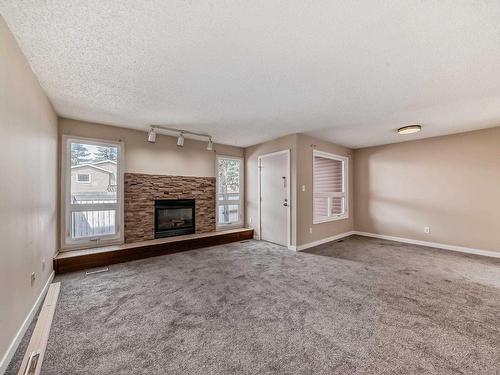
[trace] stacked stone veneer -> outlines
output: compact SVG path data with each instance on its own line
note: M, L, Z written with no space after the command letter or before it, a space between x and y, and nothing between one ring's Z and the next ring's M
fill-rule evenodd
M196 211L195 219L196 233L214 232L216 228L215 216L215 192L216 180L212 177L195 177L154 175L131 173L125 173L124 182L124 221L125 227L124 234L126 243L131 243L154 239L154 205L155 199L195 199Z

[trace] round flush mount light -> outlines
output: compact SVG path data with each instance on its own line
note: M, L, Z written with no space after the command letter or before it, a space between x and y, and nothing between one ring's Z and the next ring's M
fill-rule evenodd
M400 128L397 130L398 134L405 135L416 133L420 131L421 131L422 128L421 125L408 125L410 126L405 126Z

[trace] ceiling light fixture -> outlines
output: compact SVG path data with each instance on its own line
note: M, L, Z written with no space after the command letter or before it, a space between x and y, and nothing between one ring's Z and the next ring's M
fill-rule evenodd
M183 147L185 140L185 135L190 135L193 139L202 138L208 141L206 149L209 151L214 151L214 143L211 135L202 133L198 133L180 129L170 128L165 126L159 125L151 125L148 134L148 141L155 144L157 134L163 134L164 132L172 136L173 135L177 136L177 147Z
M148 142L153 143L157 142L156 141L156 132L154 128L150 128L149 132L148 133Z
M213 142L211 138L210 137L207 144L207 148L205 148L209 151L213 151Z
M177 146L179 147L183 147L184 145L184 137L183 132L181 132L178 137L177 142Z
M411 125L409 126L405 126L398 129L397 132L402 135L406 135L416 133L420 131L421 131L422 128L421 125Z

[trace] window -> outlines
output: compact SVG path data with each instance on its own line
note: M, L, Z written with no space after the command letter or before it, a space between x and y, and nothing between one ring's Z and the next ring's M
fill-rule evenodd
M313 149L313 223L315 224L323 222L348 218L348 158L319 151Z
M78 173L77 176L77 182L80 183L90 183L90 174L84 174Z
M121 172L122 144L118 142L110 142L78 138L63 137L62 188L62 230L61 237L62 248L67 250L77 248L82 248L121 242L123 241L122 220L123 215L122 210L122 176Z
M217 228L240 227L243 225L243 159L235 157L217 156L216 160L217 176L217 191L216 195L217 211Z

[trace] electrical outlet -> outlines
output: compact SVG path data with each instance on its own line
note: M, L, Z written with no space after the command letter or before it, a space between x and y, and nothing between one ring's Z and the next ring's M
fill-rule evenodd
M313 230L311 226L309 229L309 233L312 234L313 232Z
M302 192L305 192L306 190L306 186L304 185L303 184L301 188Z
M424 233L429 234L430 234L430 227L424 227Z
M249 217L249 224L252 224L252 219L253 218Z
M31 285L33 286L35 282L36 278L36 274L37 273L33 272L31 274Z
M42 259L42 272L46 271L45 270L45 266L46 264L45 259Z

